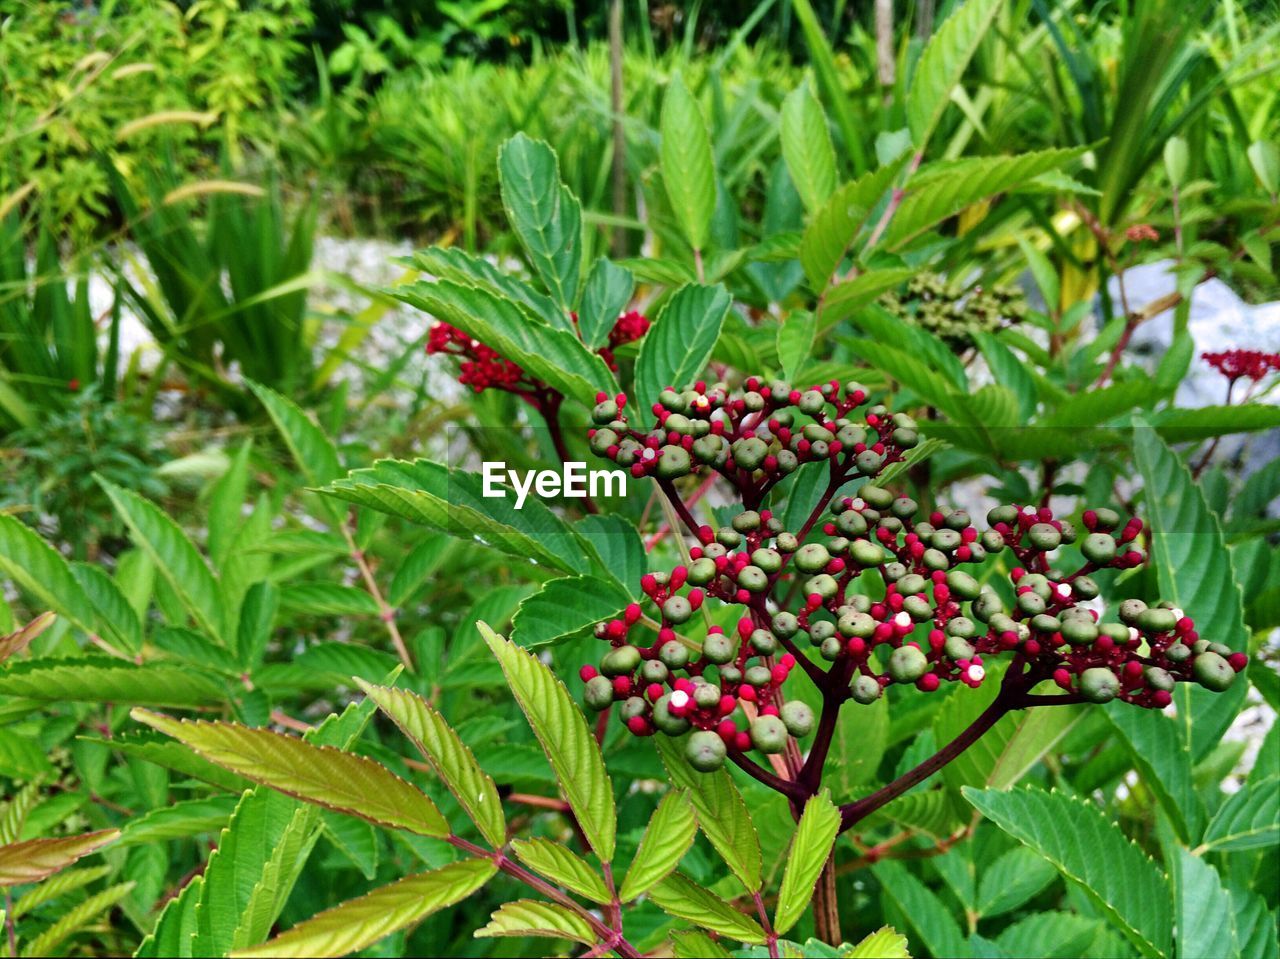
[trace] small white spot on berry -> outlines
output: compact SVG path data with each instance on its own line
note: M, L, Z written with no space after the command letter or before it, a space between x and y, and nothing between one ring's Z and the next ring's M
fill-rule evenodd
M684 708L688 703L690 698L688 694L681 690L676 690L671 694L670 701L671 706L677 708Z
M1176 619L1180 620L1186 616L1183 610L1175 607L1171 611Z
M968 676L971 681L975 682L979 682L983 680L985 676L985 670L983 666L979 665L971 665L968 670Z
M894 618L895 625L902 627L910 626L912 622L910 615L904 611L905 612L899 612Z

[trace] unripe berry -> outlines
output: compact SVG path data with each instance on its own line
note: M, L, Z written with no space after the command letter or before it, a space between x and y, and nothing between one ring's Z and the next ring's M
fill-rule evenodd
M761 520L760 515L757 511L749 510L741 513L733 517L731 524L735 530L741 533L745 533L752 532L760 528Z
M744 677L745 682L750 686L757 687L762 687L768 685L772 680L772 672L769 667L761 665L750 666L745 672Z
M691 734L687 743L685 754L691 766L702 772L714 772L723 766L727 753L726 745L718 733L710 730L699 730Z
M785 638L789 638L794 635L799 629L799 624L796 618L793 614L784 611L777 614L773 617L773 629L776 634Z
M688 599L682 596L671 596L663 604L662 611L664 618L675 625L679 625L688 621L692 614L692 609Z
M640 669L641 680L647 684L652 683L665 683L669 675L669 668L660 659L651 659L643 663Z
M861 567L873 567L882 564L888 558L884 549L878 545L867 540L856 540L850 545L849 555L855 564Z
M691 467L689 453L679 446L669 445L661 449L656 471L659 478L666 479L673 479L688 475Z
M874 677L866 675L858 675L851 684L851 691L852 697L858 704L868 705L879 699L882 693L882 688L880 684Z
M1143 631L1154 633L1160 633L1172 631L1177 624L1177 617L1172 610L1160 608L1149 608L1138 615L1136 625Z
M795 553L794 560L796 567L801 571L807 573L818 573L824 570L831 558L830 553L824 545L812 543L802 547Z
M763 547L753 551L751 555L751 562L768 574L776 573L782 567L782 557L776 550Z
M809 579L804 586L805 595L817 595L825 601L833 598L839 590L838 584L834 578L827 574L820 574Z
M1098 627L1091 621L1087 621L1082 618L1064 619L1061 626L1062 637L1073 646L1083 646L1092 644L1098 637Z
M974 656L975 648L966 640L958 636L952 635L945 638L944 651L947 656L953 660L970 659Z
M1213 651L1206 651L1196 656L1193 662L1193 674L1197 682L1207 689L1217 692L1223 691L1231 686L1235 678L1235 672L1225 658Z
M752 721L750 729L751 740L754 747L764 753L781 753L785 748L788 736L787 728L782 719L777 716L767 715L759 715Z
M1116 545L1114 540L1111 536L1104 533L1092 533L1086 536L1081 545L1081 550L1086 559L1097 565L1105 565L1114 559L1116 552Z
M762 629L756 629L750 635L749 641L753 650L760 655L772 655L777 651L778 645L777 640L772 632Z
M613 650L604 657L601 663L601 672L608 677L613 677L630 674L639 666L641 659L640 652L633 646L622 646Z
M765 572L757 566L748 565L738 572L737 579L738 584L749 591L755 593L763 592L768 588L769 580Z
M961 570L951 570L946 577L946 584L954 595L962 600L975 600L981 593L981 586L975 578Z
M733 458L737 466L748 471L753 471L760 466L768 452L768 447L763 440L754 437L747 439L740 439L733 443L731 447Z
M874 476L879 472L884 460L883 456L871 450L867 450L856 455L853 462L859 473L868 476Z
M1120 693L1120 682L1108 668L1096 667L1084 670L1080 677L1080 688L1082 696L1090 702L1101 704L1109 702Z
M1029 540L1033 546L1042 551L1050 551L1057 548L1062 540L1061 532L1049 523L1036 523L1029 528L1027 535Z
M734 642L727 636L723 634L709 634L703 644L703 657L708 661L715 664L722 664L730 662L733 658L736 651Z
M658 657L661 662L670 669L680 669L686 666L690 658L688 649L682 644L674 639L666 642L659 648Z
M670 695L664 695L654 703L652 720L655 727L666 734L672 736L679 736L689 729L690 723L686 718L673 715L670 710Z
M1006 544L1004 535L995 530L990 529L983 532L979 537L979 541L985 550L992 553L998 552L1004 548Z
M1143 672L1146 684L1153 689L1171 692L1175 686L1175 682L1170 673L1160 667L1148 666Z
M863 485L857 495L868 504L878 510L888 509L892 504L895 498L891 491L869 483Z
M1171 662L1180 663L1185 661L1192 656L1192 649L1181 642L1175 642L1165 649L1165 655Z
M813 729L815 718L812 709L806 704L797 700L790 700L782 706L779 715L790 735L796 738L801 738L807 735Z
M929 670L929 664L924 654L917 646L905 645L894 650L889 659L888 672L895 681L902 683L915 682Z
M797 405L802 412L808 415L815 415L824 409L825 405L825 399L821 393L816 390L809 390L802 394Z
M626 699L622 704L619 711L621 718L625 722L635 717L643 716L647 710L647 706L643 698L637 696L633 696Z
M1139 616L1147 609L1146 603L1138 599L1127 599L1122 602L1119 607L1118 614L1121 621L1128 626L1137 625Z
M614 690L612 682L605 676L597 676L586 683L584 694L584 701L588 707L596 711L602 711L610 706L614 700Z
M693 698L698 707L705 709L710 709L719 705L721 693L718 686L708 683L700 683L694 689Z

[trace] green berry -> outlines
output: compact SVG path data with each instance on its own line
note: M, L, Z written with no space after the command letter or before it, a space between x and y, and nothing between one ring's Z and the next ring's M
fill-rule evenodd
M718 665L730 662L734 657L736 650L733 642L727 635L719 633L712 633L705 638L702 652L703 658L710 662Z
M876 678L866 675L858 675L851 684L851 695L856 702L863 705L868 705L879 699L882 693L882 687Z
M783 532L778 534L775 540L775 546L778 551L789 554L794 553L799 547L799 543L794 534L787 532Z
M1092 644L1098 637L1098 628L1093 622L1080 619L1072 619L1062 621L1061 631L1063 638L1070 644L1074 646L1083 646Z
M634 717L644 715L647 710L647 704L643 698L638 696L633 696L628 698L623 702L619 712L621 717L624 722Z
M931 538L931 544L933 548L946 552L950 552L956 549L961 543L961 537L960 533L951 529L945 528L936 531Z
M699 730L691 734L686 745L685 755L690 764L697 770L703 772L714 772L723 766L727 753L727 749L724 742L716 732L708 730Z
M765 591L769 584L769 578L763 570L756 566L748 565L738 572L737 581L740 586L750 592L757 593Z
M692 696L696 705L704 710L717 706L721 697L719 686L703 681L695 686Z
M805 595L818 594L824 601L834 598L839 589L837 581L830 574L820 574L807 580L804 586Z
M764 441L755 437L747 439L740 439L732 444L732 450L735 463L738 467L748 471L753 471L760 466L768 452L768 448Z
M1016 600L1016 604L1020 611L1027 615L1035 615L1041 613L1045 610L1046 606L1045 600L1034 592L1029 591L1019 594Z
M641 661L639 650L632 646L621 646L608 653L602 660L600 668L602 673L608 676L630 675L639 665Z
M918 574L910 573L900 578L897 582L898 591L904 595L910 595L920 593L925 590L927 583L924 577Z
M815 645L830 637L835 635L836 631L836 627L830 620L819 620L811 624L808 631L810 637Z
M584 693L584 700L587 706L596 711L602 711L610 706L614 700L614 691L612 683L606 676L597 675L586 683Z
M801 738L809 734L813 729L815 718L812 709L806 704L797 700L793 700L784 704L780 710L780 717L790 735L796 738Z
M855 540L851 545L849 554L854 563L864 568L877 566L884 562L887 557L885 550L880 546L867 540Z
M705 464L719 463L726 455L725 451L726 445L722 437L710 434L701 437L693 443L692 452L699 461Z
M951 619L947 624L945 631L948 635L958 636L964 639L969 639L976 635L977 628L973 621L967 617L962 616Z
M794 557L794 561L798 569L806 573L818 573L825 569L831 558L830 553L824 545L812 543L799 548Z
M748 668L745 673L744 677L747 684L756 687L762 687L769 684L772 678L772 673L768 666L756 665Z
M618 415L618 408L616 402L609 400L605 400L596 405L592 411L592 420L597 425L604 425L609 423L615 419Z
M794 635L799 629L799 624L794 614L784 611L776 614L773 619L773 629L776 634L785 638L789 638Z
M1090 600L1096 598L1100 593L1100 588L1096 581L1089 577L1083 576L1077 576L1073 583L1073 594L1083 600Z
M804 413L811 416L816 414L823 410L826 402L824 397L818 390L808 390L801 395L798 405L799 409Z
M692 562L688 568L688 582L695 586L702 586L712 581L718 575L714 560L704 556Z
M974 646L959 636L952 635L945 638L944 651L947 656L954 660L967 659L972 659L975 653Z
M903 610L916 622L924 622L933 618L934 612L933 608L928 601L918 596L908 596L903 602Z
M885 458L881 455L869 449L856 455L853 462L859 473L869 476L875 476L880 470Z
M888 667L888 672L893 679L900 683L914 682L922 677L928 671L929 665L924 653L917 646L905 645L894 650L890 656Z
M1180 663L1185 661L1192 656L1192 649L1181 642L1175 642L1165 649L1165 655L1171 662Z
M1132 626L1137 625L1139 616L1148 608L1143 601L1136 599L1129 599L1124 601L1120 604L1118 613L1121 621L1127 625Z
M769 574L776 573L782 566L782 557L776 550L768 548L758 548L751 553L751 563Z
M661 660L656 658L642 663L640 670L640 677L646 684L657 683L665 683L669 676L669 669Z
M1202 686L1212 691L1220 692L1225 690L1231 686L1235 678L1235 672L1225 658L1213 651L1207 651L1197 655L1193 662L1193 674L1196 681Z
M787 728L780 716L762 715L752 721L750 731L751 740L754 747L764 753L780 753L785 749L788 736Z
M1059 530L1049 523L1035 523L1028 531L1028 538L1033 546L1042 551L1051 551L1059 546L1062 538Z
M844 535L851 537L858 536L866 533L868 526L866 521L861 514L854 510L845 510L839 514L835 522L837 530Z
M772 632L762 629L756 629L751 634L749 640L752 649L758 654L767 656L775 653L778 647L777 639Z
M690 472L691 464L688 452L679 446L669 445L661 448L656 471L659 478L666 479L673 479L685 476Z
M832 662L838 659L843 651L844 645L840 639L833 636L822 640L819 652L822 657L826 660Z
M747 510L733 517L731 523L734 529L741 533L748 533L759 529L761 522L761 518L759 513L753 510Z
M1082 696L1090 702L1101 704L1109 702L1115 698L1120 692L1120 683L1116 676L1108 669L1101 667L1094 667L1084 670L1080 677L1080 688Z
M987 530L980 534L978 541L986 551L993 553L998 552L1004 548L1006 544L1004 536L996 530Z
M1149 666L1144 671L1144 677L1147 685L1154 689L1168 692L1172 692L1175 686L1175 680L1169 672L1159 667Z
M877 621L867 614L855 611L841 616L837 621L836 625L841 635L850 638L856 637L866 639L872 636L877 626Z
M682 734L689 728L690 724L688 720L682 717L676 717L670 713L670 698L669 694L661 697L654 703L652 719L655 727L662 732L671 736L678 736Z
M743 536L729 526L719 527L716 533L716 541L727 548L736 548L741 544Z
M677 595L669 598L663 603L662 612L665 620L673 624L680 625L688 621L692 614L692 608L687 598Z
M951 592L958 598L962 600L975 600L981 593L981 586L974 577L960 570L953 570L947 574L946 582Z
M1114 559L1116 552L1116 542L1110 535L1095 532L1086 536L1081 545L1081 550L1086 559L1097 565L1105 565Z
M618 434L611 429L604 428L596 431L592 436L590 440L590 446L593 452L600 456L606 456L608 448L618 443Z
M1151 633L1159 633L1168 632L1174 629L1177 623L1177 617L1171 610L1160 608L1149 608L1137 616L1137 625L1139 629Z
M892 492L871 484L865 484L859 491L858 496L872 507L883 510L889 508L895 498Z
M1018 515L1017 507L1010 505L1004 505L993 508L987 515L987 521L990 526L994 526L1001 523L1008 525L1012 525L1017 521Z

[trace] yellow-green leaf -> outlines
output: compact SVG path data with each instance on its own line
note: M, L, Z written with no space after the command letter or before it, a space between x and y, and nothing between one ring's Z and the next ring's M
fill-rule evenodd
M695 250L705 249L716 200L714 163L709 135L697 102L678 73L670 81L663 102L660 119L661 145L660 158L663 181L671 207L686 239Z
M831 801L828 791L824 790L808 800L802 813L788 858L780 890L774 922L775 930L779 935L785 934L802 916L809 903L820 873L827 862L840 827L841 814Z
M600 904L609 904L612 898L603 880L588 863L562 844L547 839L535 838L528 840L516 840L511 844L513 852L529 867L567 889Z
M374 760L327 746L318 746L271 730L250 728L232 723L178 720L140 708L131 713L136 720L178 739L201 756L240 775L295 798L369 820L385 827L406 829L419 834L441 838L449 835L449 827L428 796Z
M674 790L663 797L652 816L620 891L620 899L625 902L637 898L673 871L690 848L696 836L697 821L692 807L682 792Z
M566 939L593 946L597 938L585 918L565 907L556 904L524 899L502 904L492 915L489 923L474 932L475 938L506 937L536 937Z
M906 937L890 926L884 926L865 937L843 955L848 959L911 959Z
M117 839L121 833L115 829L107 829L74 836L55 838L39 838L0 847L0 886L14 886L38 882Z
M730 904L679 872L675 872L651 889L649 898L671 916L693 922L701 927L749 944L762 944L765 940L764 932L755 920L737 910Z
M338 957L362 950L378 940L418 922L435 912L461 901L481 888L497 870L489 860L465 860L428 872L409 876L333 908L297 925L267 943L231 952L233 957Z

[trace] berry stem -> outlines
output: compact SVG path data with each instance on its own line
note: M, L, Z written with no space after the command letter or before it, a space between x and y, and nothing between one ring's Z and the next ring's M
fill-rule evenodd
M808 795L807 791L797 782L788 781L766 770L736 750L730 750L727 757L743 771L768 787L782 794L795 803L803 804Z
M688 531L696 540L698 536L698 524L681 498L676 491L672 482L665 479L657 479L658 484L667 500L673 508Z

